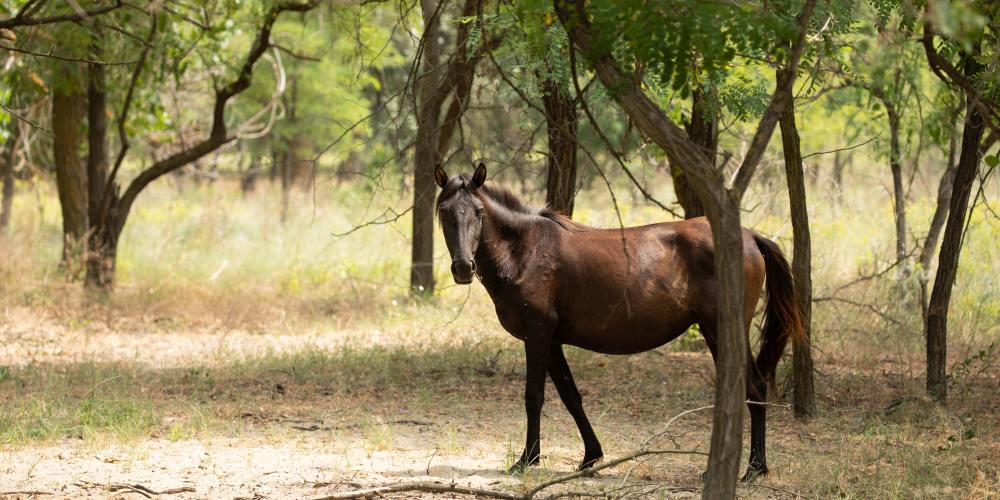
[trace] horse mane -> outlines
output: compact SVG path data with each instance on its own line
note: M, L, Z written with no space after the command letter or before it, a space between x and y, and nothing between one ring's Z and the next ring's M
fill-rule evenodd
M575 221L568 216L558 211L549 208L539 209L532 208L522 201L510 190L494 183L485 183L476 191L482 196L514 213L528 216L533 215L542 217L553 221L563 229L574 232L580 232L593 229L587 226Z

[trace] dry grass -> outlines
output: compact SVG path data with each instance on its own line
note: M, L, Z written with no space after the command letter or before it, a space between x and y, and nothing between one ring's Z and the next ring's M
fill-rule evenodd
M163 481L182 476L199 488L195 496L314 495L317 482L329 489L409 477L479 477L482 483L517 489L572 468L583 453L576 430L550 387L543 428L546 463L521 479L498 474L521 451L523 357L518 343L502 332L482 287L449 287L446 256L439 240L438 274L442 291L431 301L414 301L406 295L409 220L362 230L341 241L331 235L378 215L383 205L405 202L399 193L380 193L372 202L361 189L322 187L315 194L297 194L298 212L283 226L278 219L276 194L265 189L244 200L229 186L172 188L160 185L143 197L122 241L119 287L111 297L90 297L58 267L58 213L49 192L23 192L16 200L14 237L0 244L0 440L10 468L0 474L0 483L55 490L79 478ZM813 213L816 292L870 305L879 312L835 302L816 303L814 329L822 417L808 424L796 423L784 409L771 410L769 448L774 474L759 488L742 491L749 496L789 496L788 491L811 497L890 498L992 497L1000 493L1000 414L994 405L1000 377L1000 352L988 350L1000 337L999 224L979 211L970 226L950 318L951 402L945 410L922 399L922 342L913 282L897 285L892 274L838 290L856 277L885 269L892 247L888 201L874 190L853 192L842 205L820 197ZM569 358L609 457L626 454L676 413L711 402L712 366L698 342L688 342L626 359L572 350ZM638 486L697 489L702 463L697 457L660 457L643 462L627 475ZM764 197L746 222L787 245L790 234L780 197ZM707 448L710 416L694 415L678 424L678 445ZM595 225L614 226L603 191L585 195L577 217ZM662 219L654 209L624 205L626 224ZM626 477L625 468L587 483L594 489L611 487ZM929 205L921 199L910 205L917 228L928 218ZM210 471L188 462L202 448L216 460ZM128 464L106 471L108 453ZM246 488L248 470L262 489ZM267 471L239 462L269 463Z

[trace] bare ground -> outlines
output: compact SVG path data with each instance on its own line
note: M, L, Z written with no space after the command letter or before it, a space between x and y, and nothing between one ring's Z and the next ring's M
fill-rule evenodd
M5 311L0 360L20 382L0 384L4 408L54 403L56 398L85 399L102 390L148 400L158 418L143 430L118 436L111 428L80 436L70 430L54 438L8 440L0 452L0 497L93 498L156 496L149 492L173 492L159 498L307 498L397 481L434 480L515 492L574 469L583 451L573 422L549 385L543 419L543 464L520 478L502 473L520 451L523 430L522 377L520 346L492 324L464 329L465 340L394 330L382 331L314 329L300 333L286 329L270 332L158 329L155 320L129 328L112 325L72 325L59 318L38 318L30 308ZM896 361L860 364L851 359L822 356L817 377L823 416L810 423L795 422L785 407L769 411L768 453L772 474L758 484L740 489L745 497L993 497L1000 494L1000 438L995 400L998 375L995 367L953 382L952 401L946 410L923 400L920 375ZM708 354L663 350L625 358L570 352L570 361L608 460L630 453L674 415L712 403L712 366ZM689 497L699 493L704 456L671 455L644 459L552 491L606 491L611 496ZM712 422L705 410L680 419L656 447L707 450ZM110 367L122 374L84 383L81 390L54 391L45 379L83 367ZM293 356L303 352L337 352L347 346L358 356L317 362Z

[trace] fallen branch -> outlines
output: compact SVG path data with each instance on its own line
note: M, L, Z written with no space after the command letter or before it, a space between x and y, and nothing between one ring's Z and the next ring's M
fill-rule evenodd
M438 482L413 482L411 483L400 483L346 492L316 498L312 500L345 500L363 498L371 496L380 496L386 493L395 493L413 491L432 493L455 493L464 495L511 500L521 500L529 497L497 491L459 486L454 483L447 484Z
M150 488L140 484L112 483L103 484L90 481L80 481L75 485L85 488L95 487L105 489L113 493L121 491L125 491L137 493L147 498L152 498L152 496L169 495L184 493L195 493L196 489L188 486L175 488L171 488L159 491Z

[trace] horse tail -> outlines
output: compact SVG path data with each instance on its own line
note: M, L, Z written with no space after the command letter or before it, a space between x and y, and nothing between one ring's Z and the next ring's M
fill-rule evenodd
M793 281L789 263L776 243L755 233L754 239L764 259L765 264L767 299L765 316L762 332L762 344L755 361L757 371L762 375L769 385L773 386L776 368L789 338L798 346L804 345L806 341L799 311L795 298Z

